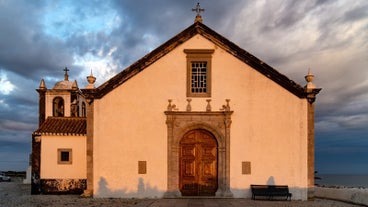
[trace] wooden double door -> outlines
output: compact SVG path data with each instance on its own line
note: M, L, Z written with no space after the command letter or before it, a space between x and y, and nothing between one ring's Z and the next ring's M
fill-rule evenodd
M217 163L217 142L214 136L206 130L197 129L187 132L180 142L180 152L179 157L180 161L179 168L180 175L179 176L179 188L183 196L214 196L217 190L218 186Z

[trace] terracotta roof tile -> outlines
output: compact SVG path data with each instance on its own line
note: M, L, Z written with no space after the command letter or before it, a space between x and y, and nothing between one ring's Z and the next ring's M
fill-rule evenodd
M38 135L86 135L86 118L74 117L48 117L46 120L33 134Z

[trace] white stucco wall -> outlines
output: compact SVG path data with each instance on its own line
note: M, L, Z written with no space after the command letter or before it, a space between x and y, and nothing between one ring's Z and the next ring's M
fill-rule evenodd
M197 35L141 72L94 103L94 196L109 197L161 197L167 189L167 133L166 118L164 114L168 104L167 100L172 99L181 112L186 110L186 56L183 49L215 49L212 59L212 110L216 111L226 103L224 99L231 99L230 104L231 108L234 112L232 118L230 152L230 185L235 197L250 197L249 184L282 184L289 185L294 199L306 199L307 177L307 103L306 99L300 99L277 84L207 40ZM205 111L207 98L192 98L192 111ZM251 175L241 175L241 161L251 161ZM147 161L147 174L142 175L138 174L138 161Z
M40 175L41 179L86 179L86 136L41 136L41 166ZM72 149L72 164L58 164L58 149Z

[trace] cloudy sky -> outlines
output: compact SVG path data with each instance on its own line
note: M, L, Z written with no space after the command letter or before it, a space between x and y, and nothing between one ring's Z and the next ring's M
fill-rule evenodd
M88 84L85 79L92 69L99 85L143 56L192 24L195 16L191 9L196 6L197 1L193 0L66 0L23 0L0 0L0 170L26 170L28 162L28 156L31 150L31 132L37 129L38 119L38 94L35 90L43 77L49 89L57 81L63 79L63 69L66 65L70 70L70 79L76 79L81 88ZM311 0L305 1L283 0L200 0L201 6L205 11L202 15L205 24L222 35L300 84L305 85L304 76L310 68L315 77L314 83L323 89L316 99L316 169L321 173L368 173L368 0Z

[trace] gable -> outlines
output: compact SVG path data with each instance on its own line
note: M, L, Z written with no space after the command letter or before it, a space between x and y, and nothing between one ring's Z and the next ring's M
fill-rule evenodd
M108 93L131 78L136 75L183 43L198 34L202 36L238 59L251 67L290 92L300 98L306 98L306 93L304 88L259 59L254 56L219 34L200 22L197 22L192 25L145 56L113 77L102 85L95 89L82 89L87 98L101 98Z

